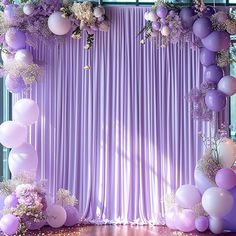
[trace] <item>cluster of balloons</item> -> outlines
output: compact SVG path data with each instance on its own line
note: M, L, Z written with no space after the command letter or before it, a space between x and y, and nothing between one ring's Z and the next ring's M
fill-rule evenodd
M169 36L171 31L175 26L175 24L169 19L175 19L173 18L177 17L177 13L173 10L169 10L166 6L162 5L161 5L157 7L158 8L147 12L145 12L144 16L145 20L149 21L153 24L151 24L152 28L152 32L151 35L153 36L157 36L159 31L164 36Z
M214 84L216 89L209 90L205 96L205 103L208 108L213 111L218 112L222 111L226 104L226 97L232 95L236 93L236 79L233 77L228 75L224 76L223 69L217 65L217 53L223 50L228 50L230 46L230 35L227 31L223 30L214 30L210 18L211 14L204 15L194 21L192 28L194 35L200 39L203 46L200 53L200 60L201 64L205 67L204 77L204 81L210 84ZM223 15L226 21L227 19L227 13L222 12L222 14L218 14L216 19L218 23L221 23ZM215 13L213 8L212 13Z
M194 177L195 181L195 185L183 185L175 192L175 203L166 213L166 224L169 228L186 232L190 232L196 229L200 232L203 232L209 229L215 234L219 234L226 230L236 231L236 219L235 215L236 209L236 175L234 171L231 167L236 160L236 147L232 140L226 138L219 146L219 161L223 168L218 171L215 177L215 181L210 180L200 169L196 168ZM193 210L195 206L200 206L200 204L209 216L204 215L206 214L198 215Z
M38 157L37 153L32 145L26 142L27 136L27 126L34 124L38 120L39 114L39 108L37 104L33 100L29 99L21 99L16 102L13 108L13 121L9 121L3 122L0 126L0 143L4 146L11 149L9 156L9 168L11 172L12 176L16 176L22 173L28 173L34 175L35 177L36 173L38 162Z
M5 42L7 46L7 47L11 53L4 51L2 51L2 55L3 64L7 64L9 61L13 61L20 64L25 65L23 66L29 65L33 63L33 56L31 52L27 49L26 48L27 44L26 42L27 40L25 32L24 32L16 27L10 27L5 34ZM23 91L26 87L26 86L21 76L16 76L12 74L8 74L6 77L5 84L9 92L14 93L18 93ZM15 10L17 6L18 5L12 4L10 4L5 7L4 12L4 16L8 22L10 22L14 21L15 15ZM29 10L28 5L27 3L24 8L24 12L25 14L29 14Z

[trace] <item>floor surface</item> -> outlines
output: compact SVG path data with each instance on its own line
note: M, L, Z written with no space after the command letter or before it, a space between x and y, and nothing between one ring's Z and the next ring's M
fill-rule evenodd
M169 230L167 227L161 226L133 226L127 225L123 226L119 225L106 225L102 226L92 225L87 226L80 226L76 227L53 230L47 227L43 228L40 232L38 231L30 232L26 235L33 236L46 236L44 235L70 236L74 235L81 236L160 236L158 235L165 236L196 236L215 235L209 232L201 233L196 232L186 233L181 233L183 232ZM236 235L236 233L227 233L226 235Z

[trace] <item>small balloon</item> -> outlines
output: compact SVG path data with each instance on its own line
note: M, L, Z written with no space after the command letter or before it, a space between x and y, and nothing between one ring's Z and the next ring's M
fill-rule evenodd
M218 83L223 76L223 72L222 68L219 67L215 65L211 65L207 67L204 73L204 80L210 83Z
M105 15L105 11L104 7L100 6L96 7L94 9L94 15L96 18L103 17L101 16Z
M29 50L25 49L21 49L17 51L15 55L15 59L16 61L21 63L24 64L32 64L33 62L33 56L31 52Z
M148 17L150 21L155 22L157 19L158 18L155 12L154 11L150 11L149 13L149 17Z
M228 75L223 77L222 77L219 82L217 86L218 86L218 90L229 96L231 96L235 94L236 92L236 78L232 76Z
M215 179L215 181L218 186L218 187L222 188L226 190L229 190L236 186L236 175L234 171L230 168L221 168L217 173Z
M80 218L79 217L79 213L76 207L72 206L66 206L65 209L67 217L66 216L66 221L64 225L70 227L75 225L79 223Z
M156 22L152 22L152 28L157 31L160 30L161 26L161 24L160 23L155 21Z
M210 217L209 220L209 228L212 233L217 234L221 234L224 230L224 224L222 219L218 218Z
M19 220L15 215L11 214L7 214L3 216L0 221L0 226L1 232L2 230L4 234L8 235L12 235L16 234L17 231L19 226L20 226L20 224Z
M181 231L184 232L190 232L194 230L195 230L195 215L193 211L194 210L187 209L183 209L178 212L176 216L176 228Z
M6 33L5 36L5 40L8 46L13 49L15 50L24 49L26 46L26 38L25 33L16 28L9 28Z
M204 216L201 216L197 217L195 221L195 225L196 229L200 232L204 232L208 229L209 225L209 222L208 217Z
M158 6L158 7L156 11L157 16L159 16L161 18L165 18L166 17L168 13L168 9L164 6Z
M67 217L65 209L62 206L54 204L54 205L49 206L46 211L47 215L47 221L50 226L54 228L58 228L64 225L66 221L66 217Z
M63 17L61 12L55 12L51 14L48 19L48 26L52 33L54 33L56 35L64 35L68 33L70 31L71 27L71 23L69 19L65 17Z
M19 203L18 204L18 200L15 194L10 194L12 195L7 196L4 201L4 204L6 208L16 208Z
M203 66L209 66L215 64L216 64L216 53L209 50L205 48L201 48L200 57L200 61Z
M15 148L21 146L25 141L27 137L27 128L18 122L12 121L5 121L7 122L3 122L0 126L0 143L2 143L2 145L8 148Z
M225 107L226 103L226 97L221 91L217 90L211 90L206 93L205 100L206 105L210 110L218 112L222 111Z
M27 15L31 15L34 11L34 5L29 3L28 3L24 5L23 10L24 14Z
M19 93L23 91L26 87L26 86L22 78L23 77L15 77L13 76L8 74L6 77L5 81L5 85L8 91L12 93Z
M167 37L168 35L169 37L170 31L170 30L168 26L163 26L161 30L161 33L162 35Z

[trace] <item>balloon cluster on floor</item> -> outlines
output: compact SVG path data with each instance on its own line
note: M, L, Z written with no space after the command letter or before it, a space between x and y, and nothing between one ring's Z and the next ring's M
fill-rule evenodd
M215 234L219 234L226 230L236 232L236 173L231 167L236 160L236 147L233 141L225 137L225 133L221 132L218 138L215 137L207 141L209 146L204 156L198 162L194 172L195 185L187 184L179 187L176 192L172 197L172 199L166 206L166 224L170 229L177 230L184 232L190 232L197 229L200 232L204 232L209 229Z
M22 234L29 230L37 230L44 226L46 223L52 227L57 228L63 226L71 226L79 223L79 215L77 209L73 206L77 204L77 199L71 195L69 191L62 189L58 190L56 204L49 204L45 183L44 181L37 181L35 180L37 172L38 160L38 156L36 151L32 145L26 142L27 138L27 127L33 124L38 120L39 114L39 107L32 99L19 99L13 107L13 121L6 121L0 125L0 143L6 147L11 149L8 159L9 168L12 175L12 179L0 183L0 189L1 201L4 201L2 212L3 216L0 220L0 229L4 234L9 235Z

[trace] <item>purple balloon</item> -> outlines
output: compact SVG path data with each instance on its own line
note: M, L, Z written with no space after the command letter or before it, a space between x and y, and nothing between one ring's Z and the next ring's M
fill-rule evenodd
M10 208L16 208L19 203L18 204L18 200L15 194L13 194L8 196L7 196L4 201L4 203L5 207Z
M46 225L47 221L46 223L46 220L41 220L43 221L35 222L27 222L26 225L27 229L32 230L32 231L41 229L42 227Z
M9 75L7 75L5 80L5 84L8 91L12 93L17 93L22 92L25 87L25 84L22 78L20 77L16 77Z
M215 179L217 186L226 190L229 190L235 187L236 185L236 175L234 171L230 168L221 168L217 173Z
M195 222L195 226L198 231L200 232L204 232L208 229L209 225L209 221L208 217L204 216L198 216L200 217L196 218Z
M204 73L204 80L210 83L218 83L223 76L223 72L222 68L219 67L215 65L212 65L207 67Z
M212 31L212 24L210 19L206 17L202 17L198 19L194 22L193 27L193 33L198 37L202 39L203 38L204 38L209 35Z
M218 84L218 90L219 90L225 94L229 96L231 96L235 94L236 92L236 78L232 77L234 76L225 76L222 78L221 79Z
M67 215L66 221L64 225L67 226L73 226L79 223L79 213L77 209L73 206L68 206L64 207L66 211Z
M193 210L187 209L183 209L183 210L177 213L176 218L176 228L181 231L186 232L190 232L194 230L195 230L195 212L194 214Z
M214 187L218 186L216 184L216 183L207 178L207 176L200 170L196 168L195 167L194 175L195 185L199 190L202 194L209 188Z
M235 232L236 232L236 219L235 215L236 209L236 187L232 188L234 189L229 190L229 191L233 197L234 203L233 207L229 213L223 218L224 220L224 228L225 230L229 230Z
M193 24L195 19L194 18L194 10L192 8L188 7L185 7L181 9L180 14L181 21L184 28L188 28L192 27Z
M7 214L3 216L0 221L0 228L3 232L4 233L8 235L14 235L17 231L20 224L19 221L19 219L15 216L11 214Z
M214 12L216 12L214 8L210 6L206 6L208 7L203 11L203 16L208 17L210 17L216 13Z
M25 33L16 28L9 28L5 35L5 40L8 46L13 49L15 50L24 49L26 46L26 38Z
M221 91L217 90L212 90L208 91L205 97L205 102L208 108L213 111L219 112L223 110L226 104L226 97Z
M209 66L215 64L216 64L216 58L217 60L216 54L215 52L209 51L209 50L205 48L201 48L200 56L200 60L201 64L205 66Z
M159 6L156 11L157 16L159 16L161 18L165 18L166 17L168 13L168 9L164 6Z
M14 20L15 16L15 10L17 5L13 4L9 4L11 5L7 5L4 10L4 15L8 21Z
M214 31L211 33L206 37L202 39L202 42L204 46L205 47L209 50L215 52L222 51L220 50L228 49L230 45L230 35L225 31Z
M161 28L161 24L158 22L154 21L153 23L152 21L152 28L157 31L158 30Z

